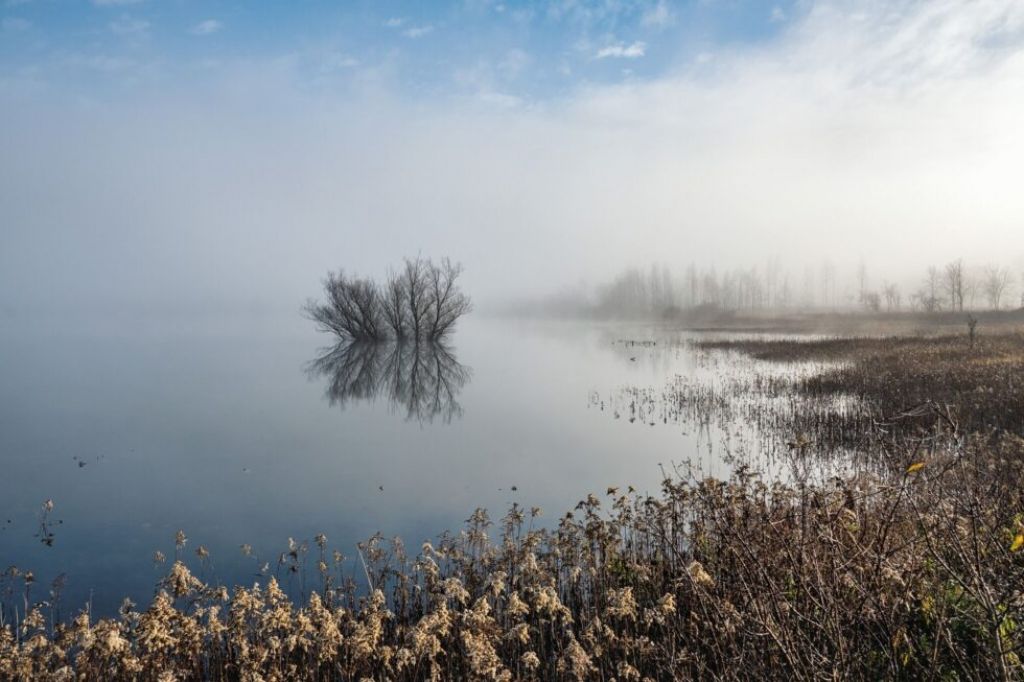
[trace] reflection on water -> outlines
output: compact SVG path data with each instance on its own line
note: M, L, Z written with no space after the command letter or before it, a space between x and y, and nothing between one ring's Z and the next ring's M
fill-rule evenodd
M769 480L819 483L856 472L868 472L872 464L862 436L874 418L869 408L851 396L803 390L804 382L835 366L834 362L813 360L765 361L735 350L705 347L701 342L713 339L692 334L678 338L640 339L617 339L608 345L623 363L652 366L659 381L631 381L604 392L591 390L587 405L618 420L642 426L670 426L681 429L683 435L692 435L732 469L756 473ZM683 372L672 371L672 366L684 353L693 361ZM788 337L756 334L749 337L759 340L781 340ZM745 337L741 334L729 334L729 341ZM807 340L807 335L787 338Z
M392 410L404 412L406 419L424 422L440 418L446 423L462 415L462 408L457 399L459 393L471 377L471 370L457 361L453 349L440 342L415 341L378 342L353 341L340 343L324 352L310 363L308 370L311 377L325 377L328 381L326 395L332 405L344 407L351 401L372 401L385 396Z
M88 604L92 614L113 615L125 596L146 605L169 566L151 561L155 551L174 557L179 528L190 538L182 557L204 571L194 552L202 545L216 568L216 579L228 585L252 583L255 556L270 557L289 552L288 538L310 542L321 532L349 558L357 557L355 544L379 532L414 544L460 525L479 506L498 516L514 504L548 510L538 523L553 523L588 493L620 485L656 493L664 473L683 463L718 479L730 475L733 458L758 464L756 445L737 424L713 421L701 431L637 399L635 422L622 387L674 388L677 375L697 384L723 381L722 373L768 371L746 360L713 350L706 359L685 343L694 334L642 327L469 318L457 331L458 356L447 346L352 345L316 352L323 339L299 316L239 314L225 319L196 316L130 326L105 318L87 318L70 327L65 319L0 326L0 476L6 484L0 495L0 571L12 564L34 573L33 599L62 574L68 577L61 599L72 609ZM303 584L302 573L280 581L296 597ZM252 546L252 556L239 551L242 542Z

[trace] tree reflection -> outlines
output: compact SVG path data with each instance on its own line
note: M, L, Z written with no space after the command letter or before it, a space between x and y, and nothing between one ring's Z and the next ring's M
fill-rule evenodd
M310 363L308 370L311 377L327 377L326 395L332 405L344 407L351 401L375 401L379 396L386 397L391 409L404 411L407 419L415 419L422 422L442 418L446 423L463 413L457 398L458 394L471 377L471 370L458 362L451 348L441 342L411 341L388 342L354 341L340 343L326 351Z

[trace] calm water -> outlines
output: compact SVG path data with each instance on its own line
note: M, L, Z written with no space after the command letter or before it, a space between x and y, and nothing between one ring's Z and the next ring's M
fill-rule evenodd
M311 367L330 339L297 316L62 324L8 320L0 333L0 562L36 572L35 598L44 598L50 579L66 573L65 608L76 608L92 597L95 611L108 612L126 595L145 605L166 566L156 567L151 559L156 549L173 558L175 531L187 532L189 556L200 543L211 551L213 578L229 583L253 581L259 564L238 549L245 542L273 566L291 537L301 540L325 532L332 546L353 557L356 543L376 532L404 538L412 547L446 529L455 529L479 505L499 518L512 502L541 507L552 521L588 494L616 484L655 492L662 475L658 465L697 459L709 475L728 473L709 437L672 424L628 422L600 404L623 385L662 386L668 376L703 372L687 349L664 344L679 334L595 325L521 323L471 318L459 327L443 357L402 349L334 355ZM38 538L41 504L52 498L52 547ZM661 346L633 346L615 342L621 339L660 340Z

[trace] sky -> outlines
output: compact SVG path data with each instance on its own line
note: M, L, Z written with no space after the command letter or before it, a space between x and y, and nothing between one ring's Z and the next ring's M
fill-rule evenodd
M933 0L756 2L752 0L566 0L562 2L201 2L197 0L0 0L0 305L3 310L253 308L297 309L331 269L378 276L407 255L447 256L464 263L466 288L483 302L602 280L633 264L754 267L776 258L795 269L828 260L851 273L862 260L876 277L913 283L928 264L953 260L1007 265L1024 275L1024 193L1020 189L1024 134L1024 4L1016 0Z

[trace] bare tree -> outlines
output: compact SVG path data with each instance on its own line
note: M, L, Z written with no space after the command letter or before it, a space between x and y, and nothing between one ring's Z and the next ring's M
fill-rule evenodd
M963 263L961 259L947 263L944 269L943 276L943 286L947 293L950 303L951 309L962 311L964 307L965 283L965 276Z
M857 270L858 290L858 301L862 304L866 304L867 288L867 267L862 257L859 263Z
M410 325L409 316L409 308L407 304L407 293L402 275L396 273L392 271L389 276L382 295L381 309L385 320L396 338L400 340L408 337Z
M972 310L977 309L976 303L978 295L982 292L983 284L983 279L980 273L975 269L969 267L965 269L963 277L963 295L966 302L966 309ZM962 310L965 307L961 306Z
M876 292L870 291L866 291L861 294L861 303L866 309L872 312L879 312L881 308L881 296Z
M819 271L820 287L820 291L818 303L821 307L834 307L835 302L834 297L836 273L834 265L830 261L826 260L820 265ZM813 302L815 296L811 293L807 298Z
M901 294L898 285L886 283L883 288L883 295L885 298L887 310L891 311L899 309L901 301Z
M458 287L457 280L462 271L462 267L445 258L440 265L418 257L406 260L401 272L391 273L383 289L371 280L345 277L344 273L330 274L324 284L328 299L326 303L308 302L305 308L307 315L318 323L320 330L332 332L345 339L378 341L388 338L437 340L452 330L457 320L471 309L470 299Z
M427 328L427 336L432 339L436 339L448 333L460 317L471 310L471 300L457 287L457 280L462 271L462 266L452 263L445 257L439 266L429 262L427 269L427 283L430 300L430 317Z
M341 271L336 274L330 272L324 283L329 302L321 304L312 301L308 302L305 309L308 316L318 323L320 330L332 332L342 337L357 339L372 339L381 338L383 331L380 324L381 314L380 294L376 284L368 279L349 278Z
M428 314L431 306L427 280L428 265L422 258L418 257L414 259L406 259L404 269L401 276L407 310L409 325L412 337L418 339L422 337L426 328Z
M936 312L941 306L941 301L939 296L939 292L942 280L942 275L939 269L935 266L929 266L927 270L926 277L923 290L919 295L922 305L927 312Z
M1011 283L1012 277L1010 271L1006 268L995 265L990 265L985 268L982 282L985 295L990 307L997 310L1000 308L1001 301Z

